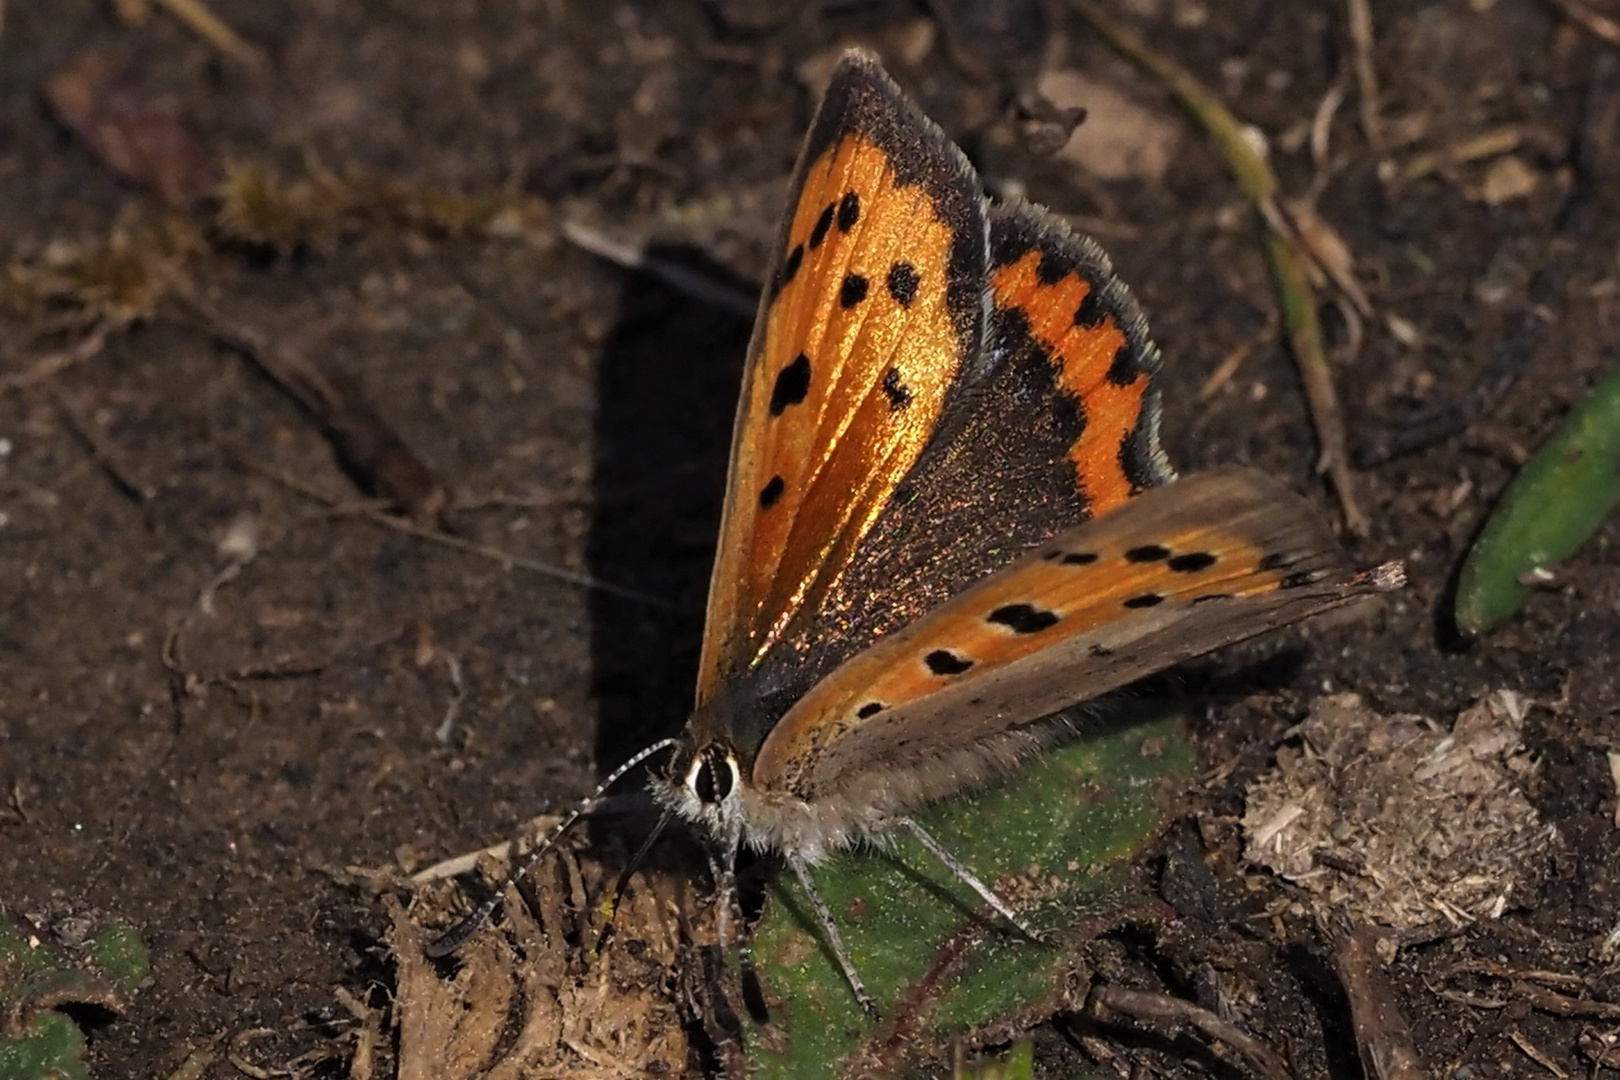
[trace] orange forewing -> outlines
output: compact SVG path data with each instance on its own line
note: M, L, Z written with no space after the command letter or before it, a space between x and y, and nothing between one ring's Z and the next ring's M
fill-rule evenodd
M751 664L834 582L927 441L962 360L980 347L963 328L979 326L950 309L947 280L957 232L923 184L901 182L890 150L851 130L806 166L773 285L764 302L745 375L699 675L698 702L706 702L727 675Z
M1192 656L1346 602L1366 591L1312 505L1278 483L1250 470L1228 469L1188 478L1143 494L1108 514L1068 531L840 666L797 702L769 735L755 762L755 784L805 797L830 795L847 779L881 774L886 767L929 760L1032 722Z
M1107 514L1137 491L1121 465L1120 448L1137 424L1151 382L1147 372L1131 370L1122 381L1114 359L1128 345L1125 330L1099 302L1103 282L1088 281L1073 269L1055 281L1045 281L1040 273L1044 252L1031 249L1015 262L995 269L990 282L996 308L1023 312L1031 335L1043 348L1057 370L1058 388L1083 406L1084 428L1067 453L1076 471L1076 483L1093 517Z

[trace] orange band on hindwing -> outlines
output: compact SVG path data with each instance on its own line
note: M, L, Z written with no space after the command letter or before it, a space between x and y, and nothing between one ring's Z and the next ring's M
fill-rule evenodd
M1028 332L1043 348L1056 369L1059 388L1075 402L1083 419L1082 433L1069 450L1078 485L1094 516L1107 513L1141 488L1123 466L1121 450L1141 419L1150 382L1148 373L1120 360L1130 346L1116 315L1101 304L1100 286L1071 271L1049 282L1043 274L1046 258L1034 249L1014 263L996 269L991 280L996 307L1020 311L1028 321Z

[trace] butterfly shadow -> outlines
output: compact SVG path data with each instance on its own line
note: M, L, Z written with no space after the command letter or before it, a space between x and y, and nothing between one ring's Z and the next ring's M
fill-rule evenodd
M733 418L750 323L734 313L677 291L651 276L636 273L626 278L617 315L600 357L594 437L595 509L586 546L591 574L657 599L658 604L595 591L590 601L593 692L598 704L596 760L605 771L641 748L680 729L691 710L710 570L718 528ZM697 277L746 292L750 289L692 248L667 247L648 250L648 260L680 267Z
M733 420L752 320L676 289L649 274L626 276L616 317L599 357L593 454L595 506L585 549L591 575L652 599L640 600L596 590L589 601L593 695L597 701L596 762L605 773L649 744L680 731L692 707L710 572L719 527ZM619 785L628 798L611 819L592 817L591 829L633 846L647 836L655 819L651 802L632 776ZM716 1056L738 1039L740 1027L723 992L724 979L708 972L695 987L709 1029L706 1053ZM755 291L692 248L660 246L647 250L647 261L675 267L695 280L743 295ZM667 833L648 861L703 866L702 858ZM664 768L659 756L647 768Z

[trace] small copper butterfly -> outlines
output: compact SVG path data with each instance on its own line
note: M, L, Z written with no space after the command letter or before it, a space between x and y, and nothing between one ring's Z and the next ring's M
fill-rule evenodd
M999 778L1074 723L1074 707L1177 662L1400 584L1397 566L1357 575L1312 505L1263 473L1230 467L1178 480L1159 447L1158 355L1140 311L1100 248L1036 205L988 203L966 158L866 53L849 52L835 70L794 172L791 201L749 346L693 711L685 732L634 757L674 750L671 768L651 785L666 814L696 824L715 843L723 945L734 917L734 863L741 846L779 854L800 880L855 996L871 1012L872 1001L813 882L812 867L858 842L906 829L1009 922L1018 915L909 816L923 805ZM493 908L494 898L432 949L437 956L454 949ZM562 827L588 810L621 768Z

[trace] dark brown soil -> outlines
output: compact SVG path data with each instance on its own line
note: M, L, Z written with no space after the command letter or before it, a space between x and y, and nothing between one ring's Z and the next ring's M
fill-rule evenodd
M608 766L685 719L747 320L591 257L559 237L563 219L587 219L614 237L662 242L713 280L757 281L788 170L813 103L804 67L844 42L867 42L1003 191L1015 181L1058 210L1107 222L1101 237L1148 311L1165 354L1165 444L1181 469L1252 461L1335 503L1311 473L1316 446L1291 357L1267 322L1274 305L1255 223L1214 149L1186 128L1163 180L1099 182L1024 148L1009 103L1040 65L1078 68L1178 127L1174 104L1063 9L1032 39L975 30L975 18L1035 10L1011 1L810 5L688 0L426 4L331 0L291 6L217 0L214 10L271 59L257 75L161 13L128 26L104 3L7 4L0 39L0 257L37 272L126 236L139 258L165 259L154 225L170 214L202 247L174 256L220 316L357 383L363 398L457 494L456 535L664 598L671 608L604 594L382 526L307 410L170 296L58 372L0 394L0 904L39 917L102 911L133 920L152 946L156 977L126 1016L92 1026L96 1076L167 1076L197 1051L214 1055L202 1076L237 1076L230 1054L262 1068L342 1074L354 1026L336 991L382 1004L384 908L345 868L415 867L504 838L516 824L580 796ZM1237 652L1197 667L1183 685L1214 696L1199 739L1213 782L1181 844L1232 846L1242 790L1315 694L1353 688L1378 709L1426 714L1440 724L1497 687L1531 698L1532 802L1561 835L1551 881L1500 918L1403 952L1389 974L1433 1076L1534 1076L1591 1071L1581 1040L1616 1023L1537 1008L1512 979L1452 971L1465 960L1581 977L1552 987L1571 997L1620 1001L1615 959L1599 948L1620 920L1620 833L1604 752L1620 750L1620 569L1612 522L1515 621L1469 647L1446 630L1450 582L1469 539L1516 465L1615 357L1620 221L1611 185L1561 255L1567 274L1541 308L1550 326L1509 393L1458 434L1359 473L1373 534L1351 545L1358 560L1407 559L1412 585L1373 621ZM1520 321L1572 187L1584 104L1604 46L1536 0L1372 4L1387 151L1363 138L1341 5L1137 0L1114 9L1266 134L1286 191L1307 192L1348 243L1374 306L1359 353L1336 370L1353 442L1366 442L1433 407L1467 401L1496 347ZM179 118L211 161L285 177L364 175L544 207L523 229L454 228L428 214L366 213L283 250L205 229L213 203L168 210L55 117L41 88L88 51L107 57L130 93ZM1267 1032L1303 1077L1355 1075L1353 1045L1319 937L1281 916L1249 925L1278 980ZM84 291L0 312L0 380L87 338ZM1379 175L1504 127L1534 187L1493 205L1487 180L1500 155L1399 184ZM1319 102L1343 85L1324 174L1300 144ZM1199 385L1246 342L1255 348L1225 388L1200 402ZM1055 1076L1090 1067L1079 1043L1047 1036ZM1151 1038L1125 1043L1169 1075L1191 1074ZM1240 896L1246 880L1219 858L1214 888ZM1250 913L1287 894L1257 875Z

